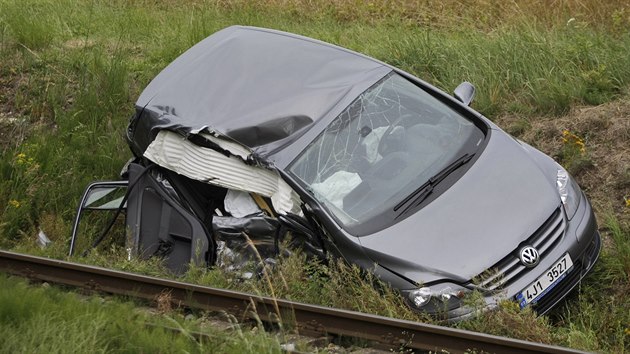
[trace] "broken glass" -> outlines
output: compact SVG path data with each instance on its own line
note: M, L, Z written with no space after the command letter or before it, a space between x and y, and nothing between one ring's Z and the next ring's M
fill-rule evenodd
M299 177L316 199L323 203L342 224L348 226L357 225L375 217L393 206L452 160L472 135L474 125L434 97L398 74L390 73L362 94L333 121L301 154L290 167L290 171Z

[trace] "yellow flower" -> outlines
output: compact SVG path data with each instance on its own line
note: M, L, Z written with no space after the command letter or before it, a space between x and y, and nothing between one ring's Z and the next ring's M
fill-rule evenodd
M568 149L574 152L578 152L582 154L586 153L585 143L584 139L566 129L562 131L562 136L561 140L564 146Z
M624 197L626 207L630 208L630 198L628 198Z
M19 201L13 199L9 201L9 205L15 208L19 208L21 205Z
M17 164L23 165L22 164L26 163L26 154L22 153L20 153L16 155L16 160Z

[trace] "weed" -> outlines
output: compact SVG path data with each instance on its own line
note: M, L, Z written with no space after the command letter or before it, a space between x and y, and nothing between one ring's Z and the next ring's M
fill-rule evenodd
M15 2L2 4L3 10L0 16L1 23L6 24L8 30L16 41L18 46L26 50L43 48L51 44L56 36L57 27L55 23L56 19L50 15L49 11L53 10L53 3L39 3L32 1L25 1L18 3Z
M41 287L29 286L22 280L0 276L0 333L3 339L0 343L0 351L5 352L47 353L54 352L168 352L211 353L240 353L281 352L278 340L271 335L264 333L251 333L240 330L237 337L230 333L214 332L207 333L211 339L207 341L195 339L190 333L208 331L194 323L184 321L176 314L169 316L150 316L147 312L134 311L135 304L114 299L104 300L100 298L79 298L76 294L63 292L53 287ZM166 331L161 325L171 327L175 326L179 332ZM143 323L151 323L156 325L146 327Z
M606 218L605 223L609 231L608 236L612 239L613 246L605 258L605 261L608 262L607 267L614 275L614 279L623 284L624 282L628 288L624 289L630 292L630 225L620 222L614 216L608 215Z
M480 313L473 319L460 323L457 327L502 336L504 336L542 343L550 343L554 342L554 337L552 327L547 318L538 316L531 308L526 308L522 311L516 302L509 300L500 301L497 308L493 310Z
M531 124L528 120L524 118L521 118L517 120L517 121L510 125L506 128L506 132L507 132L512 135L518 137L522 135L531 128Z
M157 305L157 310L159 313L166 314L171 313L173 310L172 303L173 305L172 295L170 291L163 291L156 297L155 301Z
M603 235L604 243L612 242L612 247L603 249L599 262L595 266L592 274L583 281L571 300L566 302L550 314L556 322L558 340L565 345L590 351L598 351L620 353L625 352L630 345L630 337L626 332L630 318L630 303L626 295L630 290L630 226L620 222L614 217L608 214L605 221L606 231Z
M588 168L593 166L592 161L587 151L584 139L573 133L568 130L563 130L561 139L562 145L558 157L561 162L570 173L574 175L578 175Z
M630 188L630 166L626 166L621 172L619 178L619 179L616 183L616 187L619 188ZM626 206L630 206L630 205L626 204Z

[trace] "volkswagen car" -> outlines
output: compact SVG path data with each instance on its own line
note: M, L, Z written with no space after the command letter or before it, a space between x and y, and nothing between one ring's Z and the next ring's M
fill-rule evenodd
M122 181L96 182L87 188L77 215L70 253L76 251L78 222L85 210L115 209L126 216L129 257L160 257L173 272L184 272L190 263L242 271L250 261L272 263L283 251L297 249L322 260L339 258L372 273L398 291L412 309L457 321L475 314L466 300L473 293L481 294L487 309L496 306L499 301L510 300L541 313L548 311L578 284L597 261L601 241L590 202L566 170L548 156L509 135L470 106L476 89L465 81L450 95L402 70L356 52L294 34L261 28L234 26L216 32L181 55L154 78L138 98L126 134L133 157L122 173ZM115 190L125 190L116 198L105 199Z

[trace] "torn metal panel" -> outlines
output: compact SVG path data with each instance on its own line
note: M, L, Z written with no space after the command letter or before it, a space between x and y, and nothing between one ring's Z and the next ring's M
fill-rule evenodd
M280 214L284 214L288 212L299 213L300 200L298 196L277 172L261 167L248 165L240 157L228 156L212 149L198 146L176 133L169 131L161 131L147 149L144 156L148 159L161 166L190 178L225 188L255 193L271 198L274 210Z
M202 133L198 135L200 135L206 139L216 144L221 148L228 151L232 154L240 157L245 161L249 160L251 155L251 151L247 148L237 143L206 133Z
M267 258L272 258L278 256L278 233L280 230L280 223L276 219L259 215L243 218L225 216L215 216L212 223L213 233L218 245L217 252L217 265L227 270L234 270L241 269L249 262L259 262Z

